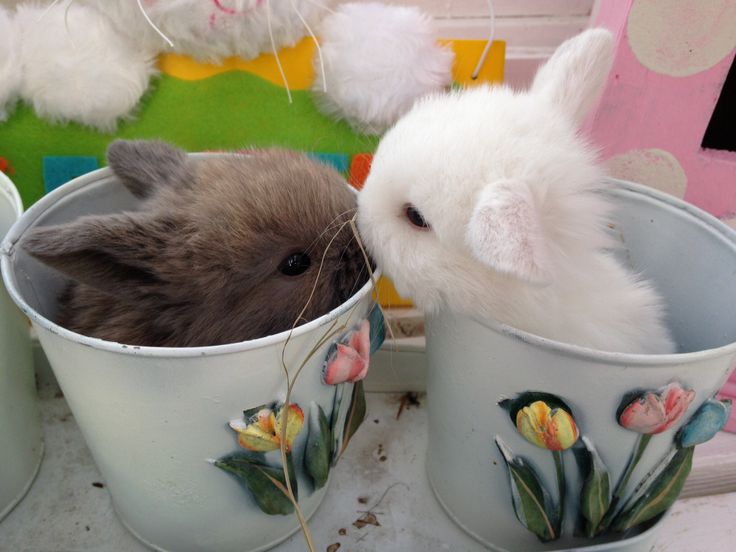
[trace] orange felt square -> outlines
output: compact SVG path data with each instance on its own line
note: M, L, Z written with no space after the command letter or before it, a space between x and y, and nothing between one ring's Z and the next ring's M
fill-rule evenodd
M354 155L352 158L349 171L349 183L354 187L359 190L361 189L369 173L373 157L373 154L367 153L360 153Z

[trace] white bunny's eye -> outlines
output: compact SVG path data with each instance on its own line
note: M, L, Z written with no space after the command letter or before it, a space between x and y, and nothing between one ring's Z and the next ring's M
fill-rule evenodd
M407 219L412 225L419 229L424 230L430 230L430 225L426 221L419 211L411 204L406 204L404 208L404 212Z

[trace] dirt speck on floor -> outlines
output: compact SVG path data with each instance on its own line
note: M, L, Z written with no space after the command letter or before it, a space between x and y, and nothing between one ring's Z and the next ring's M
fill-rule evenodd
M399 407L396 415L396 419L399 419L403 411L412 407L417 407L421 406L419 399L419 394L416 392L410 391L405 393L400 397L399 402Z
M371 512L366 512L354 522L353 521L353 525L359 529L361 529L368 525L379 526L381 525L377 518L375 514Z

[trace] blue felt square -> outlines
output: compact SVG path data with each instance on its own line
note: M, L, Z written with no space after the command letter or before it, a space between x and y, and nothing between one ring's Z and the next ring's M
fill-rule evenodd
M339 172L344 174L348 172L349 166L349 158L346 154L330 153L321 153L311 152L306 155L325 164L330 165Z
M57 188L72 179L90 172L99 168L99 164L97 158L92 156L45 156L43 159L43 175L45 192L47 193Z

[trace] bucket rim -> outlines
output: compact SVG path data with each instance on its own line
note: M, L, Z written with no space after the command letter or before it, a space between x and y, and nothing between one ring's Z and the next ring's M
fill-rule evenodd
M23 203L18 191L11 179L4 173L0 171L0 195L1 195L10 202L15 212L16 218L16 222L23 213Z
M342 304L317 318L299 326L274 334L255 339L227 344L193 347L159 347L124 344L83 335L60 326L42 315L28 304L18 290L11 259L15 246L24 234L41 216L54 207L59 200L85 187L113 177L110 167L103 167L75 178L47 194L34 204L12 225L0 246L0 265L5 286L13 301L32 322L45 330L66 340L95 349L119 354L163 358L190 358L237 353L269 347L298 337L330 323L347 312L372 292L374 285L370 277L364 285ZM244 154L224 152L201 152L187 154L192 158L199 159L210 156L244 155ZM375 268L373 272L375 281L381 276L380 268ZM2 180L0 173L0 185Z
M631 353L605 351L559 341L524 331L503 323L455 313L454 318L464 318L491 330L544 350L552 351L565 356L607 365L664 367L673 365L697 362L736 353L736 340L718 347L681 353L655 354ZM671 195L637 183L608 177L604 179L604 184L610 186L603 189L602 193L612 195L622 195L643 196L655 202L666 204L690 217L727 241L736 255L736 231L712 215L693 205Z

